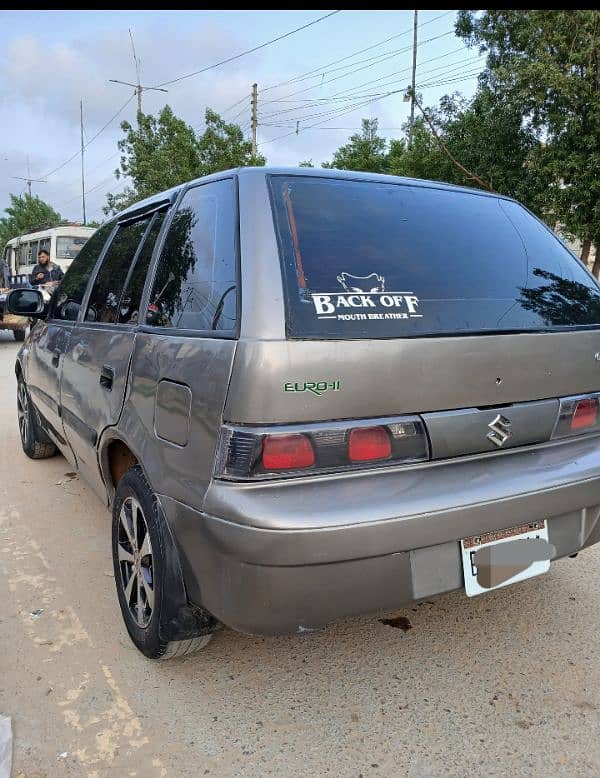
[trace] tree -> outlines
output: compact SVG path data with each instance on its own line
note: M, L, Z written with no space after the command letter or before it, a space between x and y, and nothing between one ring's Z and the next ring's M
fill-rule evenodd
M403 176L435 180L476 187L488 182L495 191L517 198L541 215L546 204L549 179L534 162L534 155L541 146L532 127L523 123L519 107L502 99L483 84L471 101L456 95L443 97L437 107L422 109L428 120L419 115L415 120L411 145L407 143L408 125L404 125L404 137L388 142L377 134L377 120L363 120L363 133L352 136L347 144L336 151L332 162L325 166L359 170L369 170ZM483 181L470 176L453 161L452 157Z
M443 96L437 108L423 109L439 137L439 142L422 116L415 121L412 145L407 149L403 140L392 141L388 158L388 166L391 173L443 181L460 185L476 187L483 185L453 162L453 157L495 191L514 197L542 216L546 207L549 178L534 161L541 145L531 126L523 123L521 113L515 105L503 100L483 85L471 100L466 100L457 95Z
M600 12L595 10L490 10L479 15L473 11L460 11L455 31L470 45L478 45L481 52L487 52L487 68L484 79L490 90L520 108L525 119L545 143L532 157L533 163L552 180L547 206L569 232L582 238L587 252L592 241L597 245L600 241L600 75ZM595 270L600 273L600 255Z
M245 166L264 166L267 160L261 155L252 155L252 141L245 140L241 128L236 124L227 123L215 112L207 108L205 114L205 130L198 140L198 145L201 175L205 175L227 169Z
M174 114L167 104L157 116L138 114L139 124L137 129L127 122L120 124L126 136L117 144L122 153L120 167L115 173L116 177L129 176L133 182L121 194L107 194L106 213L114 213L136 201L195 178L232 167L265 164L264 157L251 155L251 142L245 141L239 125L227 124L216 112L206 108L204 132L198 137L192 127Z
M423 119L419 116L414 123L411 146L407 147L405 138L391 140L387 160L387 167L390 174L424 179L454 181L456 175L454 170L450 170L449 161L443 154L431 131L426 125ZM404 127L407 136L408 126Z
M20 197L10 193L11 205L4 210L7 216L0 218L0 249L12 238L38 230L59 225L62 221L61 215L39 197L26 194Z
M386 150L387 144L386 139L378 135L378 119L363 119L361 132L351 136L348 143L337 150L334 154L332 161L323 163L323 168L332 168L361 171L370 171L380 173L386 172Z
M125 121L120 125L126 136L118 142L119 149L122 153L120 167L115 173L116 177L129 176L133 182L121 194L107 194L106 213L114 213L134 202L184 182L200 175L200 158L196 136L193 129L174 114L168 104L160 112L157 118L149 114L138 114L138 129Z

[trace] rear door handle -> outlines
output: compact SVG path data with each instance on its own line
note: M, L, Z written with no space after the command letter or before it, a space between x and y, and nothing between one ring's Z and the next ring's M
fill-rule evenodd
M100 376L100 385L107 390L111 391L113 387L113 382L115 377L115 373L114 368L108 365L103 365Z
M53 367L58 368L59 366L60 359L61 353L58 349L53 352L52 359L52 363Z

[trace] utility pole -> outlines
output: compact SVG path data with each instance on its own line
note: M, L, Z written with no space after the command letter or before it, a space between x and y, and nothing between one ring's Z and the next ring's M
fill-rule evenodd
M27 185L29 198L31 196L31 186L32 182L42 183L46 183L46 180L38 179L32 179L30 173L30 169L29 156L27 156L27 177L13 176L10 178L17 180L25 181Z
M252 87L251 110L252 147L252 155L257 156L257 128L258 124L257 111L257 102L258 98L257 83L254 83Z
M409 130L408 147L412 145L414 126L415 100L416 75L417 57L417 38L418 16L418 10L414 10L413 25L413 51L412 70L411 93L411 102L410 115Z
M129 28L129 32L132 50L136 73L136 83L127 82L115 79L109 79L110 82L129 86L134 88L134 93L137 97L137 106L138 128L139 130L139 118L142 113L142 91L155 91L168 92L168 90L160 87L143 86L140 82L140 69L141 61L137 58L131 28Z
M81 180L82 198L83 220L83 225L86 226L86 215L85 192L84 163L84 152L85 148L84 143L83 111L83 101L80 99L80 127L81 149Z

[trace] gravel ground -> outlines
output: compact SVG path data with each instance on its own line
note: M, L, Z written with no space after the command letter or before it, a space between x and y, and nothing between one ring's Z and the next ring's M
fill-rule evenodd
M597 648L600 622L599 547L555 564L547 575L470 600L459 592L387 616L402 616L405 630L384 625L376 615L339 622L320 633L303 637L260 638L222 630L201 654L155 665L133 650L120 619L111 568L109 513L61 457L34 463L22 454L17 434L13 364L17 349L9 334L0 332L0 713L13 717L14 776L290 776L331 775L335 776L590 775L600 775L600 653Z

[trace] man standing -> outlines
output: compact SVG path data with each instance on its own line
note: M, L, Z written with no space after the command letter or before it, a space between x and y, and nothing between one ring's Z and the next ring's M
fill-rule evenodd
M30 276L31 285L50 285L55 286L62 279L64 274L60 266L50 261L50 257L49 252L45 249L40 249L38 253L38 263L34 268Z

